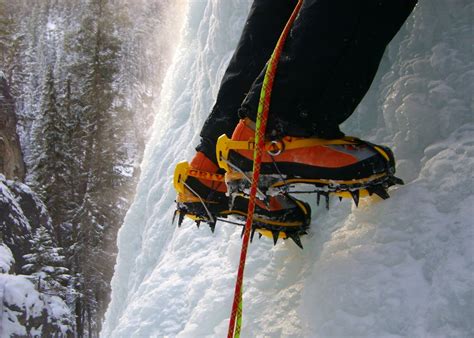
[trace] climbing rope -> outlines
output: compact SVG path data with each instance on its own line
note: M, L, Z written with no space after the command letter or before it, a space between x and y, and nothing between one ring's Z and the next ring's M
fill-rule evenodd
M270 105L271 94L279 59L286 39L295 19L299 13L303 0L299 0L283 31L279 39L268 63L261 91L256 121L255 138L255 142L252 183L250 191L247 217L244 230L242 246L233 302L228 331L228 338L239 338L242 324L242 297L244 269L246 260L250 235L255 207L255 203L260 172L262 153L265 148L265 135L268 116Z

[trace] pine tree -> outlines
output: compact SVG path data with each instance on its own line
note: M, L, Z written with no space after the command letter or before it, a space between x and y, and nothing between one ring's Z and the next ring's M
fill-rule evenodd
M45 203L52 218L57 240L61 243L62 234L61 225L65 221L67 194L67 181L69 177L70 167L70 157L67 153L67 145L64 141L67 134L67 129L65 119L59 107L58 99L52 67L50 67L46 75L42 89L42 99L39 116L33 135L35 142L35 149L33 153L34 161L32 185Z
M68 283L70 279L67 268L65 268L65 258L61 253L62 249L56 246L50 233L42 226L36 229L31 242L31 253L23 256L27 264L23 266L24 271L36 277L39 291L65 298L67 289L65 287Z
M109 298L110 284L116 253L116 234L130 203L137 172L131 168L140 161L146 128L150 125L151 102L159 90L156 79L163 64L155 55L163 55L168 51L156 50L157 37L161 32L158 26L162 24L156 14L164 7L161 0L140 1L126 0L47 0L32 2L28 0L0 0L0 21L7 17L10 22L0 23L0 43L7 41L0 48L2 57L0 61L15 90L23 144L29 172L28 180L43 197L52 216L55 231L53 241L59 240L67 259L67 266L72 276L69 282L68 303L75 309L77 336L97 335ZM6 10L7 16L2 16L2 4Z
M119 12L116 7L112 12L108 0L90 0L79 30L74 36L74 42L75 62L72 67L72 79L79 81L81 90L77 90L77 103L80 113L78 120L82 134L77 135L80 139L83 154L81 161L82 174L79 178L78 193L80 205L72 221L72 228L77 230L77 246L74 254L78 262L88 262L78 267L81 283L80 288L83 295L76 307L78 334L83 335L82 325L90 335L98 331L108 302L109 284L115 259L115 249L110 254L106 249L110 244L110 233L115 233L124 215L124 210L116 207L121 198L123 187L129 179L124 175L122 169L126 161L122 137L125 128L121 115L124 111L120 92L117 83L122 42L117 34L116 19Z
M18 10L18 4L4 0L0 0L0 67L6 77L9 86L14 89L13 93L17 93L16 77L21 77L21 49L24 38L21 34L18 34L18 25L14 18L15 17L14 13Z
M7 7L5 0L0 0L0 60L4 63L7 58L8 50L10 48L11 40L13 33L12 31L13 21L8 12Z

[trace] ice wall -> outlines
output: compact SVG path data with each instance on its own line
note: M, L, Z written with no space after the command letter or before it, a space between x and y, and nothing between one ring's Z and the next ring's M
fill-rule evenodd
M467 0L420 0L415 12L390 46L371 90L354 115L342 127L347 133L391 146L397 155L399 175L407 181L406 185L391 192L392 198L382 202L372 201L364 203L357 209L348 201L332 202L333 208L329 211L314 207L311 233L303 240L304 252L288 241L274 246L264 238L250 246L245 283L243 336L416 336L472 336L474 312L474 244L473 225L474 185L473 56L473 4ZM165 81L163 98L157 105L157 114L153 137L147 147L136 199L119 234L119 256L113 283L112 301L106 316L103 336L225 336L227 327L240 248L240 230L228 225L219 225L214 235L202 228L198 230L186 221L179 230L170 224L174 205L174 193L171 182L174 166L177 161L191 158L199 130L213 103L221 77L234 48L250 4L250 0L187 1L184 29L177 39L178 51Z

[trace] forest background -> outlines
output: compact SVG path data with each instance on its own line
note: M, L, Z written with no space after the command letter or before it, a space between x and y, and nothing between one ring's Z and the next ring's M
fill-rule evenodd
M153 118L153 104L159 95L161 79L173 51L171 42L177 28L175 23L164 21L166 11L177 10L177 2L161 0L45 0L38 1L18 0L0 0L0 274L1 293L3 300L3 335L16 334L25 335L66 334L80 336L98 336L110 294L110 283L117 253L116 235L133 198L148 130Z

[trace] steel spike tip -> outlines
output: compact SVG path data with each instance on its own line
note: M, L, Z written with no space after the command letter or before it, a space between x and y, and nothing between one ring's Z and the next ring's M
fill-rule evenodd
M178 220L178 226L179 228L182 224L184 220L185 215L184 212L179 211Z
M209 225L211 232L214 233L215 231L216 222L210 222Z
M177 213L178 213L178 209L177 208L174 212L172 219L172 223L170 224L174 225Z
M358 207L360 198L360 194L359 190L355 190L357 191L350 191L350 193L353 199L356 206L357 207Z
M279 237L279 233L281 232L274 230L273 229L272 234L274 245L276 245Z
M382 187L376 187L373 192L380 197L385 200L389 198L390 196L386 190Z
M297 246L303 249L303 246L299 234L295 233L290 233L288 234L287 234L289 238L291 238Z

